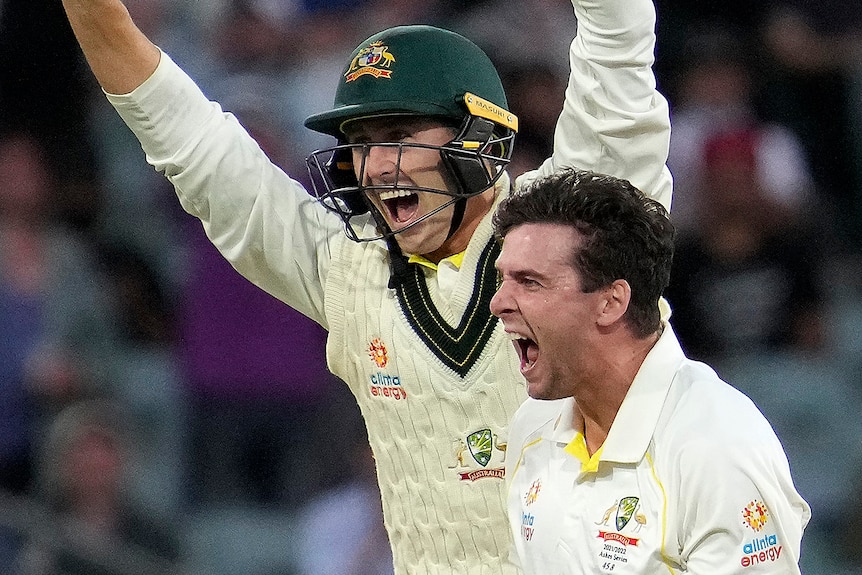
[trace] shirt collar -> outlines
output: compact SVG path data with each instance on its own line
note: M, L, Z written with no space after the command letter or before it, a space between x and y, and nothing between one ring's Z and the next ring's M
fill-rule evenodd
M619 409L603 447L603 460L624 463L635 463L642 459L651 441L668 392L672 384L680 365L685 359L682 349L669 323L663 323L664 330L655 346L651 349L637 373Z
M507 172L503 172L494 185L495 189L495 196L493 204L490 210L483 218L487 220L491 220L496 209L503 199L510 194L511 181ZM414 263L436 271L440 266L421 255L408 254L408 263ZM457 269L460 269L464 259L466 250L442 259L441 262L448 262ZM481 238L476 232L469 242L480 240L483 246L488 240L488 238ZM492 229L488 225L488 234L492 234ZM480 225L479 230L484 227Z
M683 351L670 325L665 322L663 333L647 355L624 399L602 447L591 459L599 458L603 461L612 461L620 463L636 463L644 456L652 438L667 395L679 366L685 358ZM574 426L575 399L570 397L562 400L560 414L552 425L545 428L543 438L568 445L583 437L579 429ZM566 450L576 458L575 446Z
M414 263L428 268L437 271L439 267L439 264L433 262L421 255L410 255L408 259L408 263ZM462 252L443 258L440 263L448 262L457 269L460 269L464 258L465 252Z

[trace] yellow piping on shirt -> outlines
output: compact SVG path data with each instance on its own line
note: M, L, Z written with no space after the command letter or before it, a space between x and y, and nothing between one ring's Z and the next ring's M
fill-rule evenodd
M528 443L524 444L518 457L517 463L513 469L511 478L507 478L507 482L509 486L507 493L507 497L511 489L512 481L517 473L520 467L523 460L523 455L526 449L542 441L542 437L539 437Z
M670 574L675 573L667 556L665 547L667 523L667 497L665 489L661 481L657 475L653 460L648 451L645 456L650 466L650 469L654 479L661 490L662 496L661 525L661 542L660 551L662 559Z

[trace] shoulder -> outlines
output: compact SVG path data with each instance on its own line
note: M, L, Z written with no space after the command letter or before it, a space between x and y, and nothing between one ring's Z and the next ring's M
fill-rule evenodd
M510 423L508 437L507 455L506 462L506 476L511 482L520 464L522 455L527 446L542 437L543 431L549 426L553 426L561 414L563 406L568 403L566 399L549 401L527 398L516 411Z
M539 400L527 398L516 411L511 421L509 432L509 445L516 449L519 454L527 443L540 436L542 431L549 425L553 425L561 413L565 399L557 400Z
M674 455L672 459L683 457L693 463L698 461L707 466L733 466L746 467L757 462L786 460L785 454L772 425L749 397L723 380L708 365L687 359L679 369L670 390L656 430L656 450Z
M725 429L731 423L739 422L754 423L767 423L764 416L749 397L719 376L714 369L702 362L686 359L680 366L668 394L668 407L674 411L666 414L681 422L687 422L710 431L713 425Z

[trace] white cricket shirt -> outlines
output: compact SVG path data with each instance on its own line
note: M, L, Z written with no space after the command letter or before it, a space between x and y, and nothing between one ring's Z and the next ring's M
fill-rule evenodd
M510 429L510 453L514 456L507 463L509 517L518 556L526 575L587 574L652 574L685 573L710 574L797 573L802 532L810 517L810 509L794 488L786 455L769 423L748 398L721 380L709 366L686 359L669 324L641 367L600 450L589 458L581 432L573 427L574 398L548 402L529 400L518 410Z

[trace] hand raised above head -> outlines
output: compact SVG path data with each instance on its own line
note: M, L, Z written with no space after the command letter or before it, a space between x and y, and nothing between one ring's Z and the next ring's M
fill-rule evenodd
M63 0L63 6L75 35L96 78L106 92L117 94L130 93L152 74L160 61L160 51L136 26L121 0Z

